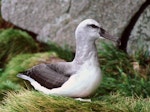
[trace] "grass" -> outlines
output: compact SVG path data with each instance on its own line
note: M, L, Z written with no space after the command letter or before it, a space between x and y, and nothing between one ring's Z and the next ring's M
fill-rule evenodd
M83 102L77 101L73 99L65 97L57 96L47 95L34 91L24 90L22 90L18 93L13 93L15 92L8 93L8 97L6 98L5 99L0 106L0 111L5 112L65 112L63 111L72 112L78 112L76 111L85 112L99 112L103 111L108 112L149 112L150 106L150 100L149 98L145 99L143 99L139 97L135 98L136 97L124 97L119 94L111 94L107 96L103 96L101 99L92 101L93 102Z
M150 63L145 63L145 65L141 64L143 63L143 60L145 61L149 60L149 58L144 52L143 54L144 60L143 58L137 58L128 56L127 54L122 51L119 50L114 46L110 44L110 45L103 43L102 44L104 49L99 51L99 53L98 53L100 58L99 59L102 71L104 75L103 74L103 79L102 83L100 87L101 88L100 91L97 92L96 97L106 94L108 94L111 92L118 92L123 95L126 96L141 96L145 98L149 97L150 95L150 79L148 76L150 73L150 72L147 72L147 70L150 66ZM133 61L135 61L139 62L139 66L138 70L135 70L134 68ZM138 71L142 68L142 72ZM140 63L141 61L142 63Z
M15 91L20 89L20 85L25 85L22 80L18 80L20 79L15 76L20 72L22 72L30 68L35 65L43 62L50 61L50 58L57 57L58 59L58 56L65 59L69 61L70 60L72 59L73 55L68 48L62 49L64 48L59 47L59 46L52 43L48 44L38 43L35 41L33 39L30 35L23 31L14 29L7 29L5 30L0 30L0 52L1 50L0 57L0 97L1 101L4 95L3 94L3 93L11 90L15 90Z
M91 103L76 101L73 99L64 97L48 95L45 95L39 92L32 90L22 90L15 92L7 92L7 98L5 94L5 98L2 101L0 107L0 111L11 112L22 112L26 111L31 112L49 112L74 111L89 112L93 111L100 112L98 111L113 112L149 112L150 106L150 97L149 99L150 91L150 82L148 76L149 72L147 70L149 66L148 60L149 59L146 53L141 54L143 58L139 58L138 56L130 57L125 53L115 48L115 46L109 45L102 43L104 49L98 52L99 58L100 63L103 74L103 78L102 82L95 95L91 97L92 101ZM25 58L26 65L22 60L24 55L18 56L12 59L6 67L6 71L2 72L2 74L11 72L13 70L17 72L23 69L27 69L28 66L31 61L30 60L34 59L34 55L30 53L29 57ZM135 61L139 63L139 68L134 70L134 63ZM10 88L13 85L11 82L7 82ZM6 78L12 76L12 80L14 75L8 75L7 73ZM141 67L143 70L138 72ZM17 88L17 84L13 86ZM52 50L53 47L48 47ZM72 54L69 51L68 55ZM55 45L54 48L58 48ZM31 66L33 66L34 61ZM31 56L32 58L28 58Z
M63 111L72 112L128 112L149 112L150 108L150 60L149 53L141 48L134 56L130 56L116 48L114 45L102 43L103 49L99 49L98 52L99 60L103 74L103 79L101 84L96 92L94 96L91 96L92 102L85 102L75 101L74 99L65 97L48 95L43 94L34 90L28 86L26 82L16 77L16 74L44 61L48 61L50 56L59 57L68 61L72 60L74 55L68 47L61 48L57 45L53 43L46 44L40 43L35 42L30 35L25 32L20 30L12 29L15 26L3 20L0 15L0 112L65 112Z
M10 60L9 62L6 66L6 68L2 74L1 79L6 80L6 79L10 79L16 81L16 78L14 78L15 76L18 72L22 72L40 63L45 63L43 62L47 63L45 62L50 60L49 59L53 57L57 57L57 54L54 52L46 52L44 53L27 54L22 54L15 56L17 57L12 58L11 62Z
M45 44L35 42L30 35L20 30L11 29L1 30L9 27L13 27L12 25L4 21L0 18L0 66L0 112L60 112L64 111L73 112L79 111L84 112L130 112L149 112L150 108L150 76L150 60L149 53L141 49L134 56L130 56L116 48L114 45L102 43L103 49L99 49L98 52L99 60L103 74L103 79L101 84L96 92L94 96L90 97L93 101L91 103L76 101L74 99L65 97L58 96L46 95L31 89L27 84L27 83L16 77L16 74L25 70L35 65L49 60L49 57L59 57L68 61L72 60L74 55L68 47L61 48L57 45L53 43ZM3 25L5 26L3 29Z
M4 67L5 64L9 61L10 61L10 59L18 54L27 53L32 53L37 52L38 47L37 46L37 45L30 35L27 34L27 33L20 30L8 29L4 30L1 30L0 33L0 52L1 50L0 57L0 67Z
M6 65L6 69L1 73L0 84L0 96L2 101L4 94L5 93L8 91L18 91L21 87L25 86L24 87L28 86L27 83L26 83L22 80L16 76L19 72L22 72L40 63L44 63L45 61L45 63L50 60L50 58L54 57L58 57L56 53L54 52L47 52L43 53L27 54L22 54L15 56L17 57L12 58L12 60Z

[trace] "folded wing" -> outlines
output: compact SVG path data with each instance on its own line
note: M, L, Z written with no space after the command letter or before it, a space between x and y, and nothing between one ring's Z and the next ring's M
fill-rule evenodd
M41 85L49 89L60 87L63 85L61 84L64 84L69 78L68 74L66 74L58 68L57 67L56 65L50 64L42 64L35 66L28 70L22 73L21 74L31 78L38 82Z

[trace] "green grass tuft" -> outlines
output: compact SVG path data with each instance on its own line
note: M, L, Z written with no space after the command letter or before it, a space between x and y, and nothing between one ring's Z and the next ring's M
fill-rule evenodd
M51 43L47 45L44 45L40 43L35 43L33 39L25 33L19 30L8 29L6 30L0 31L0 51L3 51L0 55L0 60L1 64L5 65L5 68L0 67L0 97L2 101L0 107L0 112L17 112L15 111L22 112L26 111L31 112L51 112L74 111L89 112L93 111L100 112L98 111L113 112L125 112L129 111L134 112L149 112L150 108L150 98L149 100L150 92L150 80L149 76L150 70L150 59L148 54L145 50L144 52L140 51L133 56L129 56L125 53L117 49L114 45L102 43L103 47L98 53L101 69L103 73L103 79L101 84L96 93L92 98L93 102L89 103L82 102L73 100L74 99L64 97L56 96L51 96L45 95L39 92L28 90L22 90L23 85L24 86L28 87L28 85L25 85L23 80L16 77L18 73L28 69L37 64L47 61L51 57L59 57L64 59L68 61L72 61L74 54L67 48L62 48L55 44ZM134 69L133 61L139 64L138 69ZM32 53L34 52L43 52L41 53ZM10 93L7 91L16 91ZM5 100L3 100L3 96L5 96ZM9 95L6 98L6 93Z
M0 56L0 67L3 67L10 59L18 54L26 53L30 53L37 52L37 45L32 38L32 37L27 34L27 33L20 30L8 29L6 30L1 30L0 33L0 53L1 51Z
M142 56L146 58L129 57L125 52L118 50L115 46L110 44L102 43L103 47L103 49L98 52L100 58L99 59L102 71L104 75L103 76L103 80L95 96L97 98L102 95L105 95L110 93L111 92L121 92L119 93L125 96L140 96L145 97L145 98L150 96L150 78L146 78L150 72L142 72L134 70L133 65L133 61L142 62L148 58L145 57L147 56ZM144 69L143 67L143 71L147 71L147 70L149 67L150 63L147 63L147 65ZM140 68L143 65L139 63ZM142 54L144 55L146 53Z
M45 52L47 53L43 53L27 54L22 54L15 56L17 57L12 58L12 60L6 65L6 69L1 73L0 84L0 93L3 97L3 93L11 90L15 90L15 91L20 89L22 84L22 86L25 86L24 81L17 77L16 75L20 72L22 72L40 63L48 61L50 58L51 57L57 57L57 54L54 52Z
M100 100L96 100L91 102L83 102L77 101L71 98L63 97L59 96L47 95L34 91L33 91L23 90L25 91L21 91L18 93L9 93L7 98L5 98L5 99L0 106L0 111L5 112L66 112L64 111L73 112L78 112L76 111L83 112L99 112L103 111L108 112L149 112L150 108L150 100L149 98L145 99L144 100L139 97L140 98L128 97L123 97L119 94L118 93L114 94L110 94L109 96L102 96Z

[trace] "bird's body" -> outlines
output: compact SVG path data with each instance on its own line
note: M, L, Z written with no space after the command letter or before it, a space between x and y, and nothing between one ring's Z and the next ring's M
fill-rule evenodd
M76 54L74 60L71 62L60 62L48 64L41 64L33 67L25 72L18 75L21 78L30 81L31 84L36 90L41 91L46 94L53 94L71 97L86 97L92 94L98 87L101 81L102 76L101 71L99 65L96 47L95 42L95 40L101 37L101 33L105 38L105 32L100 29L100 27L99 23L92 19L87 19L80 23L77 28L75 33L76 41Z

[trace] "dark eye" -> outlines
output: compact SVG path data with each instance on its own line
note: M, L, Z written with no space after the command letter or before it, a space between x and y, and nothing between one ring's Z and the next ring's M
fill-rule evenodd
M89 25L88 26L93 28L98 29L99 27L93 24Z

